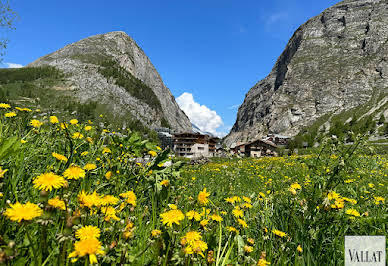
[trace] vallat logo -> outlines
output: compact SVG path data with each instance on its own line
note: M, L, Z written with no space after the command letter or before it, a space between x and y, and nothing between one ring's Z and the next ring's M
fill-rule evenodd
M385 236L345 236L345 266L356 265L385 265L386 257L385 251L386 247Z

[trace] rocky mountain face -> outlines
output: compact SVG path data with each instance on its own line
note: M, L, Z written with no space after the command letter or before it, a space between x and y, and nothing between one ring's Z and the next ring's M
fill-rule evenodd
M123 32L111 32L105 34L95 35L66 46L55 52L40 58L28 65L27 67L52 66L62 71L65 75L65 81L58 89L71 91L72 95L82 103L91 102L104 103L116 115L128 114L138 120L146 126L152 128L163 126L167 126L176 131L191 131L191 124L187 116L179 107L170 91L164 84L160 76L146 55L133 39Z
M228 146L256 138L269 133L280 133L284 135L294 136L303 128L312 124L319 118L326 117L356 108L365 106L364 114L372 115L377 119L383 115L388 116L388 0L345 0L325 10L317 16L309 20L298 28L293 35L268 76L260 81L249 90L243 103L238 110L237 120L225 141Z

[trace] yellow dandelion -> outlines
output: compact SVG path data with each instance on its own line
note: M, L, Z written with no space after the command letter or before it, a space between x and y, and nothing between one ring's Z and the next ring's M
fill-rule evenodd
M381 203L384 203L385 202L385 198L384 198L380 196L376 196L378 197L374 197L375 201L375 204L378 205ZM1 173L0 176L1 178Z
M227 230L230 232L233 232L237 234L240 232L235 228L236 227L230 226L226 228L228 229Z
M195 231L190 231L186 233L184 237L181 238L181 244L184 246L188 244L190 245L193 244L194 241L201 240L202 238L201 234L199 232Z
M286 233L276 229L272 229L272 233L273 233L278 236L281 237L285 237L287 234Z
M176 210L177 209L177 205L173 204L168 204L168 207L171 209Z
M242 197L245 202L247 203L251 203L251 199L248 197L244 196Z
M93 207L97 207L101 206L101 202L102 202L101 198L96 191L90 194L82 190L78 195L77 198L82 208L83 207L87 207L91 209Z
M89 154L89 152L87 151L85 151L81 153L81 156L85 156Z
M14 112L8 112L3 115L7 118L15 117L16 115L16 113Z
M104 147L102 151L102 154L108 153L112 153L111 149L107 147Z
M154 231L153 229L151 233L152 237L159 237L157 236L161 235L162 231L161 233L161 230L155 229Z
M90 125L84 127L85 132L86 131L90 131L92 128L92 126L88 126Z
M220 215L214 214L210 216L211 219L215 221L219 222L223 221L223 219Z
M299 244L297 247L297 251L301 253L303 252L303 250L301 246Z
M53 207L58 209L65 210L66 208L65 203L62 199L61 201L58 196L54 198L48 200L48 204Z
M52 154L53 157L60 161L67 162L68 160L65 156L54 152Z
M107 207L101 207L101 212L105 215L104 220L108 222L110 222L111 219L119 222L120 218L116 216L116 209L114 207L110 206Z
M58 118L55 116L50 116L50 118L49 119L51 124L58 124L59 122Z
M156 152L151 150L152 151L150 151L147 153L153 157L156 157L157 155L157 153Z
M207 225L208 225L209 221L210 220L204 219L200 222L200 224L203 228L204 227Z
M106 172L104 176L105 176L105 178L109 180L112 176L113 175L112 171L107 171L109 172Z
M245 245L244 247L244 251L247 253L251 253L253 251L253 247L251 246Z
M255 241L253 238L248 238L247 241L250 245L254 245Z
M93 238L99 238L101 230L97 227L96 226L88 225L89 226L85 226L77 230L75 234L76 237L81 240Z
M162 180L160 183L161 186L163 186L167 187L169 184L170 183L169 180Z
M120 200L116 197L112 195L107 195L101 198L101 205L105 206L108 205L116 205L119 201Z
M35 128L40 128L43 124L44 123L36 119L32 119L30 122L31 123L29 124Z
M50 191L54 188L55 189L57 189L67 185L67 183L65 179L61 176L55 174L51 172L47 173L45 173L38 176L33 180L34 187L41 190Z
M12 107L8 104L4 103L0 103L0 108L4 109L8 109Z
M184 218L185 217L181 210L170 210L161 214L160 213L161 220L162 218L162 223L170 227L171 227L173 223L179 225L180 223Z
M84 178L85 176L85 172L81 167L74 165L73 165L69 167L69 168L64 171L63 176L67 178L68 179L73 179L78 180L80 178Z
M356 217L359 217L360 215L360 214L357 210L353 209L347 209L346 212L346 214Z
M86 239L75 242L74 247L74 251L69 254L68 258L83 257L89 254L89 258L90 264L98 263L96 255L104 255L105 253L102 249L102 248L101 244L99 240L95 238L89 238L87 239ZM72 262L74 262L78 259L73 259Z
M78 124L79 121L76 119L71 119L70 122L70 124L74 125Z
M42 215L43 214L43 210L36 205L36 204L28 202L26 204L22 204L18 202L14 203L16 204L10 204L10 208L7 208L5 212L4 211L4 215L8 217L10 220L20 222L23 220L31 220Z
M201 190L198 195L198 201L201 205L205 205L206 206L209 201L208 198L210 195L211 194L206 191L206 188L204 188L202 192Z
M244 215L243 210L238 207L237 207L233 209L232 214L237 218L242 218Z
M128 191L124 193L119 194L121 195L119 196L122 197L126 199L126 202L130 204L134 207L136 207L136 202L137 198L134 192L132 191Z
M188 212L187 211L186 216L187 216L189 220L195 219L196 221L200 221L201 219L201 215L197 212L193 210L192 210Z
M72 138L75 139L82 139L84 137L83 134L82 134L79 132L75 132L74 134L73 132Z
M95 170L97 167L95 164L91 163L87 163L84 167L83 169L87 171Z
M238 223L244 228L248 227L247 223L243 220L242 219L238 219Z
M1 165L0 167L0 178L4 178L5 173L8 172L9 169L2 169Z

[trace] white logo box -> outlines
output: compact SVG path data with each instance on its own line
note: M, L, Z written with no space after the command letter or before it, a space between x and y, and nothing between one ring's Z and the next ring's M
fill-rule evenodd
M357 266L361 265L386 266L386 240L385 236L345 236L345 266Z

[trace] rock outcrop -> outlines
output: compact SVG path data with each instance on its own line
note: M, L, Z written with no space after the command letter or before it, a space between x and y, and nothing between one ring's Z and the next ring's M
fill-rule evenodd
M152 128L169 125L174 131L191 131L191 124L187 116L179 107L170 91L164 84L160 76L146 55L133 39L123 32L118 31L92 36L69 45L55 52L40 58L28 65L27 67L45 66L47 65L55 67L65 73L68 88L80 102L96 101L109 105L114 113L119 114L129 111L131 115L148 127ZM135 92L130 85L135 83L139 87ZM127 87L124 85L130 82Z
M237 119L231 131L224 141L229 147L235 143L247 141L269 133L280 133L284 135L294 136L304 127L309 126L320 117L332 113L338 113L364 104L376 96L375 106L384 105L377 116L383 114L387 115L388 81L388 0L345 0L325 10L319 15L309 20L298 28L293 35L268 76L259 82L247 93L244 101L238 111Z

